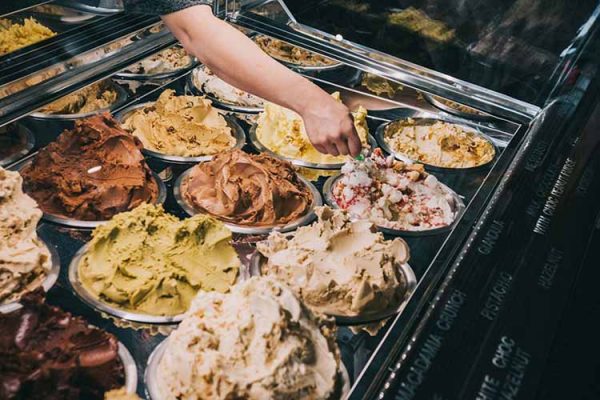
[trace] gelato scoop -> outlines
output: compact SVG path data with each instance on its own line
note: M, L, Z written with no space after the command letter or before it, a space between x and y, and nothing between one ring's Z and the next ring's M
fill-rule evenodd
M77 399L102 400L106 391L123 386L125 382L124 366L118 354L118 342L114 336L90 325L80 317L76 317L58 308L43 303L41 293L35 292L23 298L24 307L9 314L0 314L0 394L1 399L52 400Z
M198 215L183 221L165 212L161 206L144 204L130 212L122 213L94 230L89 247L78 266L79 279L85 289L94 297L116 308L152 315L171 316L182 314L187 310L192 299L199 290L226 292L237 279L240 262L231 244L231 233L223 224L208 216Z
M195 87L213 96L223 102L239 106L260 108L264 107L265 100L242 90L238 89L219 78L206 66L202 66L193 70L193 79Z
M44 114L86 114L96 111L109 109L118 99L118 93L114 83L109 80L105 80L86 87L61 98L47 105L38 111Z
M192 64L192 59L182 47L176 46L164 50L141 61L125 69L125 72L136 74L144 74L151 75L165 73L174 71L188 67Z
M286 158L319 164L329 164L344 163L347 158L346 156L335 156L321 153L312 145L306 132L303 120L299 115L292 111L268 102L264 111L259 116L256 129L257 140L273 152ZM355 127L364 146L366 146L369 132L367 124L367 110L362 106L353 114ZM332 96L340 101L339 93L335 92Z
M495 155L495 148L490 142L473 131L464 128L458 125L441 121L436 121L432 123L426 122L421 123L410 118L393 122L385 128L384 136L387 143L393 151L405 155L413 160L434 166L446 168L469 168L483 165L491 161Z
M270 278L254 277L235 286L229 294L211 293L200 293L193 302L186 318L167 339L165 351L157 369L157 385L162 391L160 398L165 400L186 399L245 399L252 400L275 399L328 399L334 394L340 371L339 351L335 343L335 329L327 322L320 320L299 302L290 289Z
M33 18L25 18L22 23L11 21L7 19L0 19L0 56L10 53L19 49L52 37L56 35L52 30L41 24Z
M250 155L239 150L235 150L215 156L212 161L199 164L192 169L189 175L182 183L182 194L187 201L201 211L207 213L227 222L243 225L259 226L270 225L285 225L308 213L314 200L311 191L295 172L291 164L264 154L258 155Z
M136 138L121 129L118 123L107 114L103 114L76 121L74 130L64 131L55 141L41 150L29 165L23 168L24 190L37 201L41 209L49 214L82 220L107 220L115 214L132 209L144 202L156 202L158 195L158 186L140 151L142 146Z
M36 228L42 214L34 200L22 192L22 179L18 172L7 171L0 167L0 304L18 301L22 295L41 286L51 267L50 254L44 243L37 237Z
M348 211L353 219L367 219L379 226L396 230L413 231L424 231L448 226L456 219L458 206L452 192L440 183L436 177L425 172L422 164L406 164L391 157L384 157L379 148L363 161L352 160L343 165L341 177L332 186L332 195L335 202L341 209Z
M216 154L232 148L236 142L231 130L223 116L212 106L210 101L200 96L177 96L173 90L168 89L163 92L155 103L135 110L126 116L122 126L141 140L145 148L162 154L186 157L196 157Z
M292 45L286 42L277 39L262 35L258 35L254 40L262 50L277 60L293 64L304 66L308 66L321 67L334 65L339 63L321 55Z
M318 221L309 226L300 227L291 238L279 232L271 233L267 240L257 244L258 251L267 258L267 262L261 266L261 272L277 279L290 287L299 298L311 309L332 315L345 316L358 316L362 314L382 312L400 304L406 295L406 279L400 268L409 258L409 247L401 237L387 242L370 221L362 220L352 222L345 212L324 207L317 208Z

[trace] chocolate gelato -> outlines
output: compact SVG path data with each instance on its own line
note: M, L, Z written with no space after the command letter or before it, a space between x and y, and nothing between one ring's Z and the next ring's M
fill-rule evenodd
M282 399L294 400L298 399L328 400L333 396L340 376L339 351L335 342L335 328L328 322L321 320L299 302L290 289L271 278L254 277L237 285L227 294L202 292L193 302L187 317L167 339L165 351L159 362L156 378L161 400L190 399L245 399L249 400Z
M328 207L321 207L316 210L319 220L310 226L300 227L292 237L278 232L271 233L267 240L257 244L258 251L268 259L261 269L262 274L270 275L289 286L300 299L311 309L332 315L343 316L359 316L364 314L381 312L399 305L405 297L407 280L401 271L401 266L409 260L409 247L402 238L385 241L382 233L376 232L376 227L370 222L366 220L351 221L348 215L340 210L333 210Z
M192 299L199 290L226 292L237 279L240 262L231 244L231 232L220 222L205 215L198 215L182 221L164 211L162 206L144 204L132 211L120 214L94 230L89 247L78 267L79 280L87 291L94 297L115 308L152 315L179 315L187 310Z
M314 200L309 188L301 181L290 163L269 156L265 154L251 155L238 150L217 155L212 161L199 164L193 168L190 174L182 183L182 193L185 199L200 211L210 214L226 222L244 225L258 226L271 225L285 225L303 216L308 212Z
M18 301L22 295L39 287L49 273L51 266L50 254L46 246L37 236L36 228L42 214L34 200L22 192L22 179L18 172L7 171L0 167L0 304Z
M64 131L57 140L41 150L30 165L23 168L24 190L35 199L45 213L80 220L107 220L117 213L132 209L144 202L156 202L158 195L158 186L145 162L140 150L142 146L139 140L121 129L118 123L107 114L101 114L76 122L74 130Z
M114 83L109 80L105 80L86 87L61 98L43 107L39 112L46 114L84 114L107 109L118 100L118 93Z
M42 302L42 296L39 292L26 296L23 300L24 307L9 314L0 314L0 385L0 398L5 399L50 400L102 400L106 391L123 386L125 382L124 367L118 355L118 342L114 336L97 328L90 327L86 321Z

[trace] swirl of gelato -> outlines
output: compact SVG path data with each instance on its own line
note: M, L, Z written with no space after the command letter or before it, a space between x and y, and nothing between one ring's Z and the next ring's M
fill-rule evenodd
M244 225L260 226L269 225L284 225L306 214L314 200L309 188L301 181L290 163L263 154L251 155L237 149L217 156L210 161L196 166L182 184L182 192L187 201L195 207L224 221Z

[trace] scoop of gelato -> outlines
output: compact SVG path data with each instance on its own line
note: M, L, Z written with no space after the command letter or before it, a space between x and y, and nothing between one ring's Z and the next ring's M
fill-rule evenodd
M399 268L409 260L409 247L401 237L387 242L370 221L362 220L352 222L344 211L321 207L316 210L318 221L309 226L299 228L292 237L278 232L271 233L267 240L257 244L258 251L268 259L261 269L262 273L274 277L289 286L306 305L315 310L332 315L351 316L384 311L400 304L406 295L406 278Z
M167 340L165 352L160 362L156 379L163 392L161 398L166 400L188 398L264 400L262 399L328 399L335 391L340 369L339 353L335 341L335 330L331 322L320 320L299 302L290 289L270 278L254 277L235 286L229 294L211 293L200 293L193 302L186 318Z
M179 315L187 310L192 299L199 290L226 292L237 279L240 262L231 244L231 232L219 221L204 215L198 215L183 221L165 212L162 206L144 204L130 212L118 214L108 222L95 229L87 251L80 262L78 272L81 283L92 296L116 308L152 315Z
M45 106L39 111L45 114L85 114L100 110L105 110L111 107L111 105L117 101L118 97L118 93L113 83L109 80L105 80L86 87L61 98Z
M49 252L45 245L37 236L36 228L42 214L34 200L22 192L22 179L18 172L7 171L0 166L0 304L18 301L22 295L35 289L41 285L51 268L51 261Z
M0 56L4 55L19 49L52 37L56 35L52 30L41 24L33 18L25 18L22 23L11 21L7 19L0 19Z
M182 192L185 199L195 207L224 221L244 225L284 225L306 214L314 200L311 191L298 176L290 163L265 155L251 155L238 150L217 155L213 160L196 165L182 184Z

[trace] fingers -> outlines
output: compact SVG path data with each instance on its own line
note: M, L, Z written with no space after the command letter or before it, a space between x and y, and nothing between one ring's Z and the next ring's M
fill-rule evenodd
M326 144L326 153L330 154L334 156L338 156L340 154L337 148L336 144L332 143L334 142L329 142L331 143Z
M348 145L344 136L340 136L340 137L336 139L334 143L337 149L338 153L342 155L346 155L350 154L349 151Z
M352 133L348 136L348 144L349 154L354 157L358 156L361 152L362 146L360 139L357 133L355 128L353 127Z

